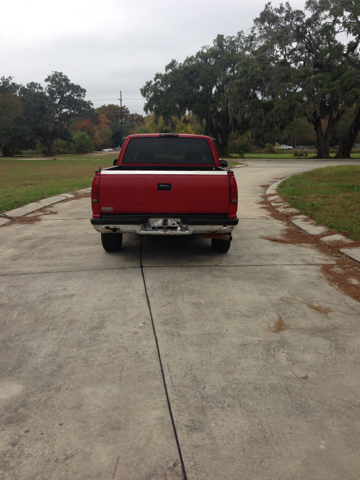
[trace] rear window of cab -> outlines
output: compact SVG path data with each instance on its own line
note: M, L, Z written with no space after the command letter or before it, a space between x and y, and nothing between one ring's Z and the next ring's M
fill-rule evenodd
M202 138L166 137L147 137L143 138L135 138L131 139L127 147L122 163L125 164L171 164L210 165L214 165L215 163L210 146L206 139Z

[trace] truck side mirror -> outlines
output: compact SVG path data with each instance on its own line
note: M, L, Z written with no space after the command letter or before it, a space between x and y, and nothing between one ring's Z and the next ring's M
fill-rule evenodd
M223 168L227 168L228 166L228 162L225 160L220 159L220 166Z
M114 159L113 162L113 166L116 166L117 164L117 160L119 159Z

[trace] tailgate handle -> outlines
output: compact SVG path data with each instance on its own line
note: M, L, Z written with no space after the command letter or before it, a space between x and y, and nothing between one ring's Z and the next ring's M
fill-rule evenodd
M171 184L161 183L159 183L158 186L158 190L163 191L170 191L171 189Z

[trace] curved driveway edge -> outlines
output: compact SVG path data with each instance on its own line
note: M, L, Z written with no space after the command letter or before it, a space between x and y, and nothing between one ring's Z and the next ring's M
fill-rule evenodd
M279 213L290 214L295 214L300 212L289 205L278 193L278 186L289 177L283 179L272 184L266 191L266 196L268 197L271 204ZM319 235L328 233L328 228L322 225L315 224L314 220L305 215L294 215L289 219L294 225L303 230L310 235ZM327 235L321 238L321 241L330 245L334 242L340 242L349 243L349 248L345 248L338 250L343 254L360 263L360 247L351 248L350 246L353 241L342 235L338 234L336 235Z
M45 207L76 197L76 195L87 194L91 192L91 187L87 188L78 190L73 193L66 193L46 198L17 208L6 212L0 215L0 226L4 225L12 220L20 217L25 216L38 210Z

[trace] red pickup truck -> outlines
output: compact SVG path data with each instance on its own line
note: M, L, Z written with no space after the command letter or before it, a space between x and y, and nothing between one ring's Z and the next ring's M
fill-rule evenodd
M231 232L238 223L237 214L237 186L233 171L227 169L227 161L219 160L213 141L207 136L175 134L128 135L118 157L114 162L114 166L96 171L92 186L91 196L93 215L91 222L95 229L100 232L103 248L108 252L113 252L121 249L124 233L135 233L139 235L182 235L197 234L211 239L212 249L217 252L228 252L232 238Z

